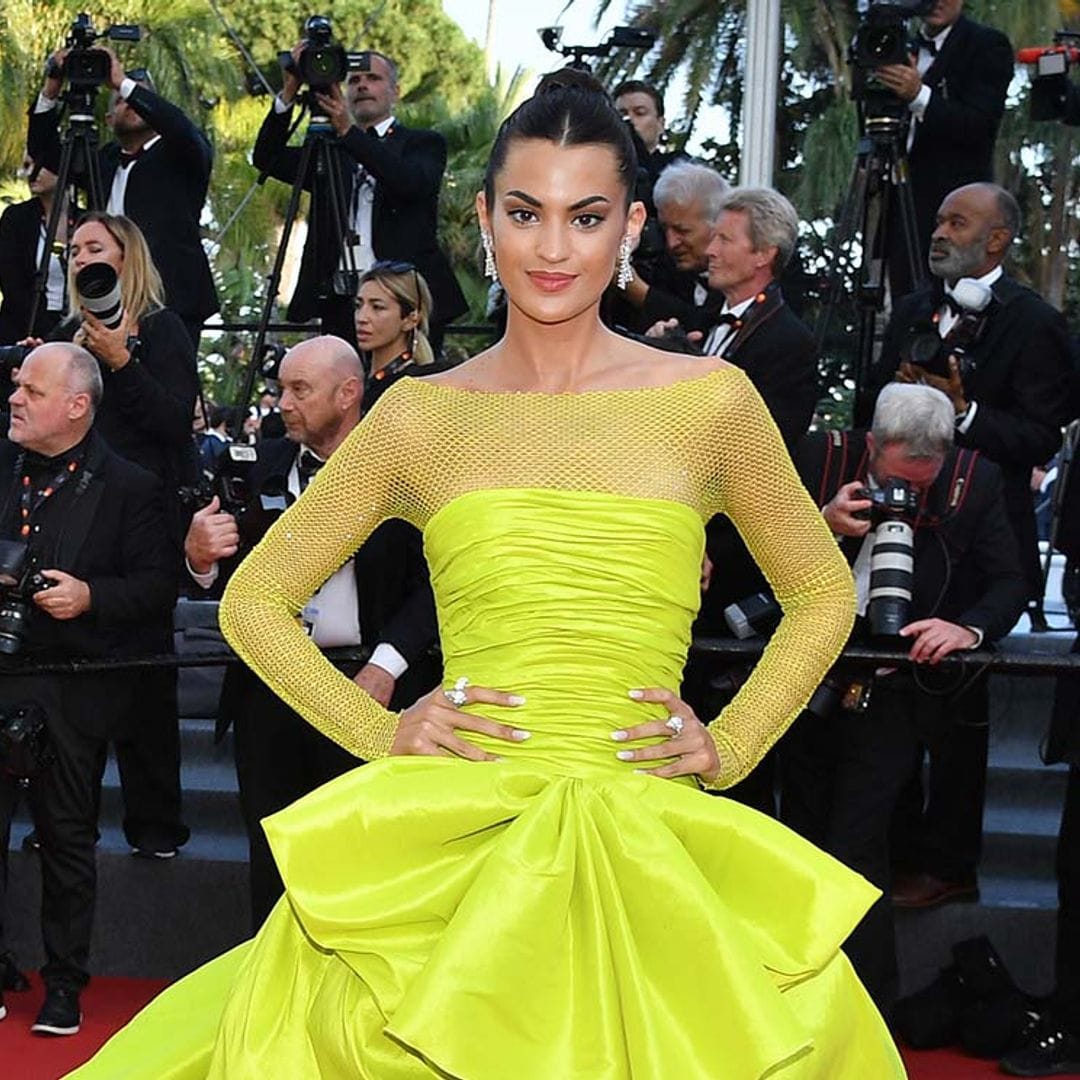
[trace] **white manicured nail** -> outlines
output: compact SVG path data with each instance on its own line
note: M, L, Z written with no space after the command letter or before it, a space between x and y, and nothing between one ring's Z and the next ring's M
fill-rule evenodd
M511 733L512 740L520 741L525 741L531 738L531 732L514 728Z
M628 692L628 696L632 699L639 700L644 697L644 691L639 689L632 689Z
M526 702L526 697L519 695L510 695L508 698L508 704L512 706L523 706Z
M620 760L626 761L633 760L634 756L634 751L630 750L621 750L617 752L616 757Z
M624 730L617 730L610 733L610 737L615 741L625 741L627 738L627 732Z

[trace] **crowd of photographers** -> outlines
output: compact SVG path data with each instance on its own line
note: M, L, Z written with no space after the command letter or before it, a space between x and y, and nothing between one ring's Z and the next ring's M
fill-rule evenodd
M933 670L949 654L988 647L1041 602L1042 584L1030 475L1053 458L1076 411L1076 360L1064 318L1004 267L1022 225L1016 200L992 181L992 153L1013 68L1009 42L963 15L963 0L927 0L869 16L857 40L874 109L890 120L910 173L927 285L905 280L899 235L890 237L891 318L852 431L809 434L820 392L816 341L784 294L802 292L793 264L801 219L776 190L732 187L710 167L665 149L663 96L646 82L626 81L611 94L639 144L637 194L650 210L641 244L604 305L610 324L666 349L726 358L753 380L851 566L860 605L855 638L905 643L917 667L888 673L838 666L769 758L729 795L781 818L884 890L847 949L870 993L887 1009L898 989L892 910L976 897L987 758L988 678L977 669L941 680ZM310 223L289 318L318 321L319 335L276 355L258 406L204 403L195 365L201 325L218 308L199 228L213 157L203 133L156 91L148 71L125 71L111 49L79 37L53 56L29 116L26 173L32 197L0 216L0 369L10 384L8 435L0 447L0 651L21 665L171 651L175 594L214 599L235 566L394 380L435 370L445 329L466 307L436 233L437 204L446 160L445 140L396 120L398 65L378 51L345 56L319 18L292 53L253 150L256 169L311 195ZM97 818L103 762L113 744L123 787L126 835L136 854L169 859L183 844L175 667L0 677L0 928L12 813L25 794L35 826L24 845L41 856L46 997L33 1030L53 1035L77 1032L88 969ZM438 682L437 622L419 533L397 520L385 523L315 595L301 616L319 646L354 650L341 669L385 705L402 707ZM232 728L240 795L250 846L252 926L258 927L282 890L259 821L357 762L291 712L242 666L226 675L216 733ZM1080 808L1080 696L1063 683L1055 714L1061 758L1073 765L1060 858L1062 902L1057 1005L1010 1061L1020 1075L1044 1075L1080 1060L1079 856L1070 850ZM768 636L778 614L767 585L730 521L709 522L698 636ZM87 152L84 135L59 122L96 80L110 87L109 141L96 157L99 211L75 215L70 201L72 160ZM746 671L695 654L685 673L684 695L702 717L715 715L739 688ZM303 98L320 128L301 148L290 145L292 115ZM889 36L915 10L921 15L916 43ZM1072 497L1059 535L1076 544L1078 499ZM0 990L20 988L17 966L0 956ZM1080 95L1064 87L1066 120L1080 122Z

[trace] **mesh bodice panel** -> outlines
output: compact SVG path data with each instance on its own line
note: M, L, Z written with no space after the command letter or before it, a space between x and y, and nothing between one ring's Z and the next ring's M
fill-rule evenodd
M664 387L565 394L488 393L409 378L394 385L335 453L298 502L273 527L231 579L221 607L221 627L237 652L283 699L327 735L363 759L388 755L398 720L331 666L300 628L297 617L304 604L328 576L343 564L385 517L402 517L422 530L437 511L466 492L498 488L586 491L675 502L692 508L704 522L718 512L730 515L772 586L786 614L752 675L710 729L723 763L717 786L728 786L745 776L801 709L845 643L853 613L852 577L817 509L800 484L772 420L743 372L730 367Z

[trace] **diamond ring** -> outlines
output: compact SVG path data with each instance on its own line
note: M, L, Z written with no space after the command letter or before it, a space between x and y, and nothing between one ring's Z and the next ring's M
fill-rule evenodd
M452 689L443 691L444 695L451 705L459 708L467 703L467 697L466 690L470 683L469 679L463 676L456 681Z
M673 732L673 737L677 737L682 734L685 726L685 722L683 718L678 716L673 715L668 718L664 725Z

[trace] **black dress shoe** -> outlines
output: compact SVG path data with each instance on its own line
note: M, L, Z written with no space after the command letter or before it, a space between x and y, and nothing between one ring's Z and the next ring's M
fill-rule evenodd
M82 1018L79 1005L79 992L71 987L56 986L47 988L45 1001L31 1029L32 1033L55 1036L63 1036L76 1034L80 1028Z
M11 954L7 952L0 952L0 991L25 992L31 988L28 978L19 968Z
M1008 1075L1024 1077L1038 1077L1080 1073L1080 1039L1049 1015L1035 1031L1026 1045L1003 1058L999 1065L1000 1070Z

